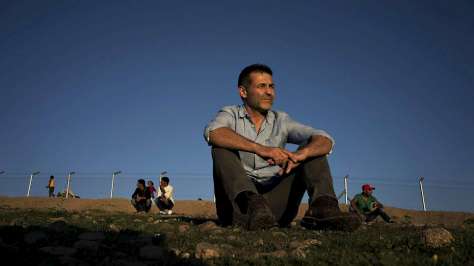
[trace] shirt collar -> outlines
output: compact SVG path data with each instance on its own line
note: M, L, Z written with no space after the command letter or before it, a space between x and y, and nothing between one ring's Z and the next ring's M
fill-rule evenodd
M245 118L246 116L249 120L250 118L244 106L245 105L240 105L239 108L238 113L240 118ZM266 117L265 121L271 125L273 124L275 117L275 115L273 111L271 110L269 110Z

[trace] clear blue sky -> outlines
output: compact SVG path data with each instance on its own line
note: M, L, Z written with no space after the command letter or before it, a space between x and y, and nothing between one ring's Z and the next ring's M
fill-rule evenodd
M330 160L338 194L342 189L342 176L350 174L350 196L359 191L361 183L370 182L376 186L376 196L388 205L420 209L417 176L425 176L429 209L474 211L473 181L474 165L474 106L474 3L470 1L294 1L233 1L228 3L201 1L14 1L0 2L0 169L7 173L0 176L0 194L13 196L26 194L26 174L36 169L43 173L33 181L32 195L46 195L45 185L49 174L55 174L62 190L67 171L76 171L73 181L74 190L85 197L104 197L109 189L112 170L121 169L124 173L118 178L116 196L129 197L137 177L155 178L161 170L168 170L180 198L212 198L212 169L209 150L202 137L203 128L221 106L240 103L236 88L237 75L244 66L258 62L267 64L273 68L277 91L276 109L284 110L298 121L327 130L338 142Z

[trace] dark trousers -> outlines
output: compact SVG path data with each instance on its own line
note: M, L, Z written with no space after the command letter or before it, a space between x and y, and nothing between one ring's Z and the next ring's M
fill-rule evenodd
M366 222L370 222L374 220L379 216L386 222L390 222L391 220L391 219L387 213L381 208L378 208L373 211L365 214L364 214L366 218Z
M49 197L54 197L54 189L56 188L52 187L48 187Z
M170 210L174 207L174 203L171 200L167 199L161 200L161 197L157 197L159 198L156 198L155 202L160 211L166 210Z
M138 201L136 199L132 199L131 202L132 206L133 205L137 212L143 211L147 212L150 210L152 203L151 204L151 199L142 200Z
M212 147L214 191L216 200L216 209L219 220L224 225L236 224L236 220L247 219L246 213L242 213L236 202L236 198L239 193L246 191L262 194L267 201L276 219L281 226L287 226L296 216L303 196L306 190L309 196L309 204L311 205L315 199L321 196L328 196L336 198L334 191L332 178L326 156L323 156L310 159L304 162L295 169L290 174L275 178L272 182L264 183L260 183L247 176L240 159L237 151L222 148Z

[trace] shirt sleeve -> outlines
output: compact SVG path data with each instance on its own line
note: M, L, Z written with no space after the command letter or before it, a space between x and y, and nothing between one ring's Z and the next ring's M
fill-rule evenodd
M306 125L304 125L295 121L288 116L287 119L287 123L288 137L287 142L293 144L302 145L306 144L309 140L311 136L316 135L323 136L327 138L332 142L331 153L335 143L334 139L325 131L320 129L316 129Z
M235 117L232 111L225 107L224 106L217 114L215 118L211 121L209 123L205 128L204 133L204 137L206 142L209 143L209 136L210 132L216 129L224 127L232 128L235 123Z

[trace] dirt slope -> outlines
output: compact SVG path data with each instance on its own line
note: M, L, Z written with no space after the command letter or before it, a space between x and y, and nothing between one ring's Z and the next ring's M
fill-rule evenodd
M0 206L7 206L13 208L40 209L64 209L70 211L100 210L110 212L118 212L133 213L134 209L130 204L128 199L121 198L113 199L67 199L56 198L52 199L43 197L33 197L29 198L21 197L0 197ZM409 221L414 224L441 224L449 226L454 226L461 225L463 221L469 218L474 218L474 213L454 212L430 211L426 212L387 207L386 210L395 220L402 221ZM215 207L213 202L203 201L181 200L183 201L177 201L174 210L176 214L180 214L198 217L206 217L215 218ZM302 217L307 207L307 204L301 204L297 219ZM152 207L152 213L156 213L158 208ZM341 206L342 210L347 210L346 206Z

